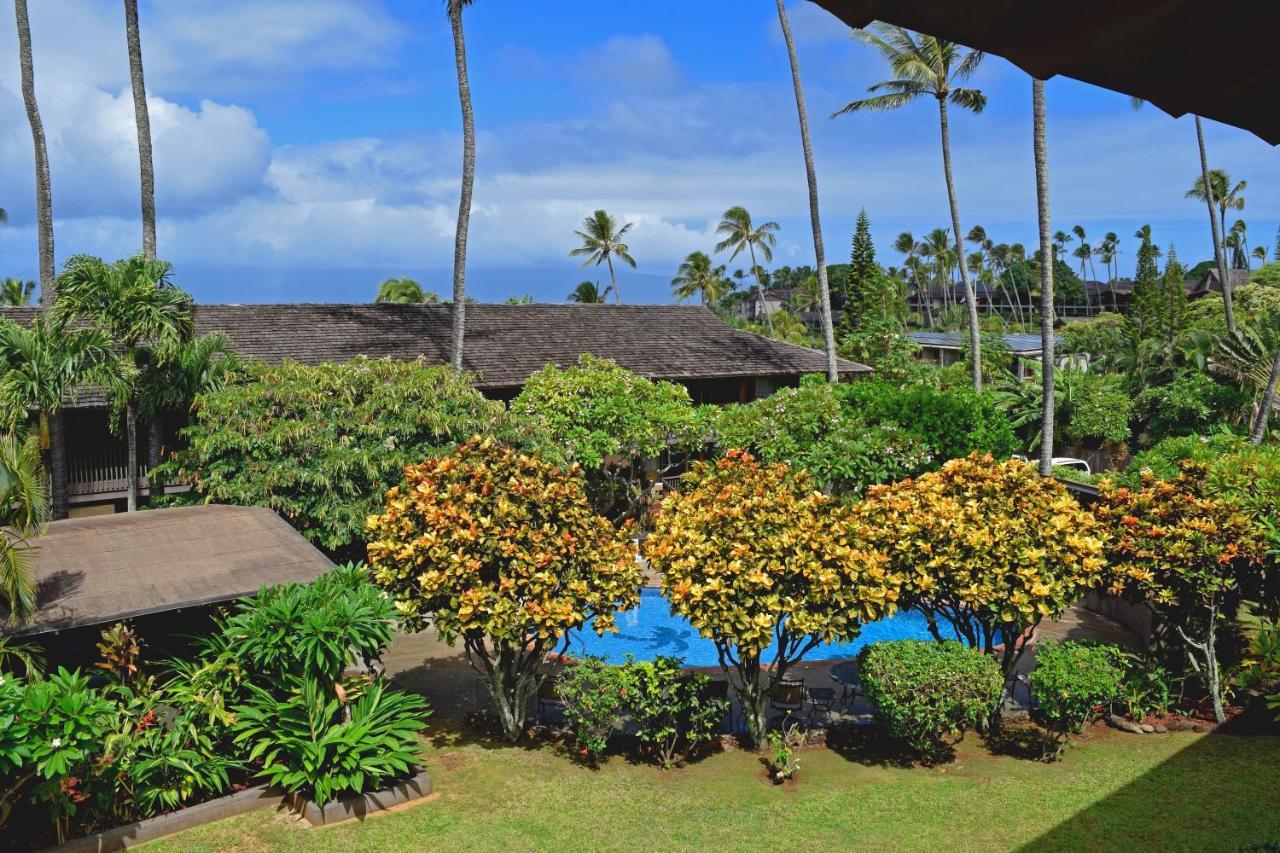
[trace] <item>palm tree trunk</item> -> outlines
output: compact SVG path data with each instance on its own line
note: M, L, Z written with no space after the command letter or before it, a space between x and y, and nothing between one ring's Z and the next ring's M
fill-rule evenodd
M762 311L766 320L766 324L770 334L772 335L774 331L770 312L768 308L767 302L760 275L759 267L756 261L753 244L748 241L749 252L752 262L752 270L755 280Z
M462 21L462 0L448 0L448 12L452 29L463 130L463 169L455 243L453 280L452 321L452 366L457 371L462 371L465 329L465 272L468 234L475 172L475 134Z
M616 276L612 262L611 255L606 255L606 260L610 275L611 286L615 299L615 304L621 304L620 298L620 294L616 279Z
M829 284L825 260L825 252L819 213L819 201L815 166L806 107L793 37L785 9L784 0L777 0L777 11L788 53L797 108L807 178L811 224L820 294L821 321L826 354L828 381L838 382L838 373Z
M149 495L152 499L164 493L164 486L163 481L152 473L161 464L164 427L164 414L157 410L153 415L148 427L147 473L149 488Z
M1275 405L1277 394L1277 389L1280 384L1280 349L1278 349L1273 363L1269 381L1263 396L1261 406L1252 429L1250 437L1250 442L1255 445L1261 445L1266 434L1270 414Z
M1222 230L1219 229L1219 220L1215 212L1216 201L1211 183L1202 121L1199 115L1195 115L1195 123L1203 181L1213 240L1215 261L1223 290L1224 308L1228 332L1233 334L1236 330L1231 285L1226 268L1222 238L1222 234L1225 229L1225 209L1222 213Z
M49 467L52 520L67 519L69 512L69 493L67 451L63 414L60 410L48 416L50 445L49 454Z
M970 328L970 344L972 351L972 376L975 389L980 391L982 387L982 376L980 342L981 343L975 294L969 277L962 239L962 234L957 200L955 191L951 161L948 115L945 98L939 96L940 125L944 170L957 253L957 260L962 284L964 289Z
M126 405L126 438L127 442L126 455L127 464L126 479L127 487L126 508L127 512L137 511L138 487L137 426L137 412L135 403L131 398Z
M1054 352L1053 303L1053 263L1041 263L1042 422L1039 467L1041 475L1050 476L1052 472L1055 406L1054 395ZM1033 143L1037 199L1039 242L1042 261L1052 257L1044 92L1044 81L1032 78L1033 107Z
M40 304L46 307L51 306L56 292L51 183L45 134L36 99L30 30L26 0L15 0L15 15L18 35L22 93L33 140L35 164L35 178L40 280L41 286Z
M141 209L143 240L143 255L154 260L156 256L156 218L152 145L140 40L137 0L124 0L127 45L138 142L141 196Z

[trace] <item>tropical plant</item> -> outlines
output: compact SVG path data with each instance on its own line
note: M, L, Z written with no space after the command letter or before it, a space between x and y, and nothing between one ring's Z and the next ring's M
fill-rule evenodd
M806 734L801 731L798 722L779 730L773 730L768 733L769 750L764 760L770 778L777 785L795 777L799 769L798 751L806 742Z
M695 251L687 256L678 268L676 276L672 280L672 295L681 302L696 295L702 305L715 305L727 292L725 281L725 265L714 266L710 257L701 251Z
M867 423L884 426L895 424L923 443L937 466L946 460L966 456L976 451L990 454L999 459L1006 458L1018 449L1017 441L1008 420L996 405L995 398L990 392L977 392L967 387L942 390L920 383L897 385L881 381L864 381L840 386L838 393L845 405L858 412Z
M568 296L568 301L583 304L602 304L606 302L607 298L612 291L612 286L607 286L602 292L597 284L589 281L582 281L576 287Z
M70 320L85 320L97 326L122 353L116 361L112 385L115 407L124 410L127 451L127 510L137 510L138 486L137 427L138 390L146 365L160 360L155 354L171 351L192 337L194 329L190 297L170 282L171 264L139 255L109 264L96 257L76 256L68 261L58 283L59 298L54 307L55 314ZM145 363L140 354L145 348L153 354Z
M47 307L53 304L56 288L56 278L51 183L45 133L36 98L29 17L26 0L14 0L22 96L33 141L36 203L36 220L39 254L39 274L42 305Z
M379 287L378 293L375 299L375 303L412 304L435 304L439 302L439 296L433 292L424 291L419 283L413 279L406 277L398 277L385 280Z
M288 361L278 365L248 361L237 380L198 397L193 422L180 433L182 440L174 458L163 463L155 473L158 478L191 482L192 493L165 497L171 503L210 502L269 506L315 543L348 559L358 555L366 518L381 506L383 494L400 480L404 466L443 452L472 435L501 429L502 405L483 398L465 377L418 362L359 358L349 362L310 366Z
M765 464L736 449L715 462L697 462L687 477L687 487L668 496L643 549L674 611L688 618L694 628L715 644L722 668L740 702L753 746L765 744L767 699L793 665L821 643L851 640L864 624L894 613L901 577L885 570L883 556L861 544L869 537L847 507L815 490L809 476L784 464Z
M9 277L0 282L0 306L20 307L29 305L36 288L36 282L18 279Z
M73 399L83 385L109 382L108 368L112 355L107 335L96 329L71 327L60 318L46 314L33 319L29 326L23 327L5 318L0 319L0 425L5 430L14 430L35 413L42 463L50 494L51 514L54 519L66 518L68 510L67 452L62 408L66 400Z
M0 603L7 612L8 621L13 624L21 624L30 618L36 607L34 572L27 540L46 518L47 510L38 444L34 438L21 442L14 434L0 435ZM25 659L17 645L6 645L6 650L31 670L36 658Z
M1124 673L1122 653L1114 647L1067 641L1045 640L1037 644L1035 668L1030 677L1031 706L1033 719L1050 733L1050 738L1045 745L1044 759L1052 760L1060 756L1070 737L1079 733L1121 694Z
M872 487L854 510L870 547L888 555L887 570L902 576L901 606L922 612L935 639L951 636L998 658L1008 691L1028 638L1044 618L1055 619L1070 605L1104 582L1103 537L1106 531L1058 482L1041 476L1034 466L1015 460L1002 463L977 454L945 463L941 470L893 485Z
M772 261L772 252L780 226L775 222L769 221L756 225L748 211L743 206L735 206L726 210L715 232L722 237L713 250L717 253L732 250L728 260L730 263L744 250L748 252L756 285L757 294L770 334L774 332L773 321L766 296L757 254L767 263Z
M614 630L615 613L638 604L642 574L626 534L592 511L579 468L566 469L490 441L473 439L451 454L406 468L404 485L388 491L384 513L368 518L368 556L375 580L394 597L403 626L419 631L429 622L448 644L461 639L469 661L487 682L504 735L513 742L523 735L528 704L548 675L548 653L568 645L568 632L590 620L598 634Z
M598 762L606 753L609 739L621 721L628 702L630 679L625 667L611 666L599 657L588 656L568 663L555 682L555 691L562 704L564 716L572 732L580 756L592 762Z
M893 110L925 96L933 97L938 103L944 172L950 207L951 223L958 266L966 300L972 349L979 351L977 303L961 241L963 235L952 173L948 105L978 113L984 110L987 98L981 91L959 85L969 79L981 64L983 53L971 50L965 53L959 44L931 36L915 34L905 28L876 22L868 29L855 30L855 35L875 48L894 74L894 78L871 85L868 90L872 96L848 104L833 115L869 110ZM981 390L982 376L979 360L975 358L972 376L975 388Z
M142 235L142 254L153 261L156 257L156 218L152 143L139 29L137 0L124 0L126 37L139 157Z
M445 0L452 33L463 133L463 159L458 217L456 225L451 314L451 362L456 373L463 370L466 298L465 275L467 244L475 174L475 125L469 81L462 15L463 9L473 4L474 0Z
M1221 667L1217 645L1221 623L1236 611L1242 589L1251 586L1264 550L1253 522L1232 499L1217 497L1205 484L1203 469L1189 464L1176 480L1159 480L1151 473L1143 473L1139 488L1118 487L1108 479L1101 483L1101 498L1094 508L1094 515L1111 530L1106 552L1113 571L1110 588L1143 599L1177 632L1193 670L1202 678L1217 721L1225 721Z
M0 673L22 673L29 679L37 679L43 676L47 662L44 650L34 643L24 643L9 635L0 635Z
M685 671L681 659L664 656L659 656L650 661L628 661L626 667L630 676L627 688L627 706L636 735L642 746L663 768L672 767L690 748L713 739L728 709L728 701L710 695L710 680L707 676Z
M342 688L309 679L290 678L286 683L287 694L282 698L270 691L251 684L249 700L236 708L236 742L248 747L247 760L261 760L260 778L291 793L305 793L322 805L344 794L356 794L380 788L385 781L409 776L415 766L420 747L417 737L427 713L425 701L413 694L389 689L379 682L370 683L351 699Z
M649 380L604 359L584 353L575 367L562 369L551 364L529 378L520 394L511 402L509 412L513 427L544 459L581 465L587 485L587 492L597 512L618 521L640 514L650 486L680 466L689 453L704 445L704 430L686 388L675 383Z
M876 718L891 736L901 741L924 761L931 763L947 759L952 755L951 742L969 729L983 725L1001 698L1004 680L995 658L955 641L901 640L870 645L861 655L859 661L859 680L868 699L874 705Z
M797 54L790 24L786 12L784 0L776 0L777 13L788 54L797 111L807 182L811 230L815 255L816 275L819 292L818 304L827 363L827 379L831 382L839 381L829 281L821 225L817 180L807 110L801 80Z
M615 219L601 208L584 220L583 230L574 232L582 241L582 245L568 253L573 257L586 257L582 267L604 263L608 266L610 277L609 291L613 293L616 303L620 303L620 290L618 286L613 261L615 257L632 267L636 267L636 262L630 253L629 246L622 240L632 227L633 223L626 223L619 228Z

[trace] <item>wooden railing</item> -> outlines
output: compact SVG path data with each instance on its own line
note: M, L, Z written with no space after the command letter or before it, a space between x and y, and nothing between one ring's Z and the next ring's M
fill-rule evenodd
M127 490L127 463L125 447L113 448L96 448L89 450L73 450L68 453L68 469L69 495L74 497L101 494L121 493ZM140 490L149 488L145 461L140 458L138 472Z

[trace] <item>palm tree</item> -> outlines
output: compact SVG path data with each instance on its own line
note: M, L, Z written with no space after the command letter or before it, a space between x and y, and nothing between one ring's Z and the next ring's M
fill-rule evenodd
M223 388L240 363L231 353L227 336L219 331L178 343L168 351L157 351L150 354L149 367L140 378L138 394L138 417L148 424L148 443L147 470L151 472L160 465L166 421L171 414L191 410L200 395L215 392ZM163 493L165 485L149 472L152 497Z
M1055 407L1054 392L1054 348L1055 344L1054 325L1053 263L1041 262L1040 266L1041 282L1041 327L1042 401L1039 470L1043 476L1052 476ZM1033 116L1033 149L1037 197L1039 249L1042 260L1055 257L1051 233L1044 91L1044 81L1033 77L1032 82Z
M575 231L575 235L582 239L583 244L569 253L571 257L586 257L582 268L595 264L606 263L610 274L610 285L609 290L613 293L616 303L620 304L620 293L617 283L613 262L614 256L635 269L636 262L629 253L629 246L621 240L632 229L632 223L627 223L618 229L615 219L603 209L599 209L584 220L584 231Z
M68 511L67 451L62 412L63 403L81 386L104 379L104 365L111 360L110 343L101 330L86 328L71 328L59 319L46 314L36 318L27 328L0 317L0 425L11 431L34 411L37 417L37 434L46 480L49 484L53 518L66 518Z
M822 293L819 280L816 275L811 275L802 280L799 285L792 290L788 301L790 310L798 315L821 307Z
M604 291L600 291L597 284L589 281L582 281L568 296L569 301L582 304L600 304L604 303L612 288L607 286Z
M935 228L926 235L919 251L922 257L932 259L938 287L942 290L944 308L949 308L952 300L953 292L951 278L951 273L954 267L956 252L947 228Z
M22 94L32 136L35 160L35 180L41 302L45 307L52 305L56 293L51 181L44 128L36 100L30 29L26 0L15 0L15 14L18 36Z
M1257 260L1261 263L1265 264L1266 260L1266 250L1264 246L1257 245L1259 246L1254 246L1250 253L1251 258Z
M1247 223L1242 219L1237 219L1230 228L1229 234L1232 238L1233 255L1231 261L1231 267L1238 269L1250 269L1250 256L1247 235Z
M1210 169L1208 178L1212 195L1207 197L1205 190L1205 178L1201 176L1196 178L1192 186L1185 194L1185 198L1214 203L1216 208L1215 212L1223 235L1227 233L1225 218L1227 211L1232 210L1239 211L1245 208L1244 192L1247 188L1247 181L1241 180L1232 184L1231 177L1224 169Z
M870 87L871 97L849 103L834 115L864 110L893 110L921 97L932 95L938 102L944 174L948 193L957 260L967 303L971 350L973 354L972 375L975 388L981 390L982 376L980 352L980 335L975 295L970 281L962 244L962 232L951 163L948 104L980 114L986 105L986 96L979 90L955 85L970 78L980 65L983 55L980 51L964 52L958 44L929 36L917 36L904 28L876 23L872 28L854 31L860 38L876 48L895 76Z
M109 264L95 257L78 256L69 260L60 281L60 295L53 311L67 319L88 321L99 327L122 353L117 361L113 384L117 405L124 408L127 446L127 512L137 510L138 484L137 434L138 393L143 365L138 357L145 346L152 352L172 352L192 336L194 327L189 296L170 282L171 264L139 255Z
M1215 251L1215 260L1223 290L1224 306L1228 331L1233 332L1236 328L1231 284L1225 254L1225 218L1227 210L1243 210L1245 205L1243 194L1248 182L1241 180L1232 186L1230 176L1224 169L1209 170L1201 119L1196 115L1195 124L1201 160L1201 174L1184 196L1204 201L1208 208Z
M828 380L835 383L838 379L838 373L829 284L825 258L825 251L821 228L816 173L808 119L793 36L786 13L784 0L776 0L777 10L789 58L806 170L812 235L814 244L817 279L820 295L819 305L827 363Z
M26 281L14 278L5 278L0 284L0 306L20 307L29 305L36 286L35 281Z
M1270 415L1275 405L1277 396L1277 390L1280 385L1280 348L1278 346L1273 362L1268 382L1263 395L1260 408L1250 433L1250 442L1255 445L1261 445L1266 434Z
M139 155L141 198L141 210L144 256L151 259L156 258L156 217L152 145L138 21L138 0L124 0L126 35Z
M898 235L894 243L894 250L905 256L904 267L910 271L913 285L922 304L925 324L929 327L933 326L931 306L931 293L922 290L919 275L919 258L922 244L916 241L911 231L904 231Z
M378 293L375 299L375 303L410 304L433 304L438 303L439 299L435 293L423 290L419 283L409 277L398 277L385 280L379 287Z
M758 295L770 334L774 331L761 277L761 269L757 261L757 253L766 262L772 262L772 248L776 245L776 234L780 227L776 222L770 221L755 226L749 213L743 206L735 206L726 211L715 232L725 237L713 249L717 253L732 249L729 259L730 263L745 249L749 253Z
M452 31L463 132L463 164L458 217L455 238L453 292L451 313L452 331L452 365L456 371L462 371L465 329L465 307L466 303L465 274L467 243L475 173L475 132L462 19L462 9L473 4L474 0L445 0Z
M695 251L687 256L678 268L676 276L672 280L672 294L680 302L698 295L701 305L714 305L724 294L726 289L724 283L725 266L714 266L710 257L701 251Z
M0 435L0 602L7 608L9 624L17 625L27 621L36 610L34 574L26 541L46 519L47 511L38 444L34 438L21 443L14 434ZM12 648L6 645L5 655L13 654Z

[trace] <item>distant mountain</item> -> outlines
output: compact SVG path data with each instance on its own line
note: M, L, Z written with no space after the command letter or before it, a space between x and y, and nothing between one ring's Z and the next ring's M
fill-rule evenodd
M250 267L183 265L175 270L174 281L203 303L372 302L380 282L393 276L408 276L418 281L424 288L447 300L451 291L451 270L440 268L297 268L279 269ZM509 297L531 296L537 302L563 302L581 280L598 281L602 290L608 283L608 269L592 267L585 270L570 264L562 266L496 267L468 269L468 295L480 302L502 302ZM619 273L619 281L624 303L670 303L670 277L627 270Z

